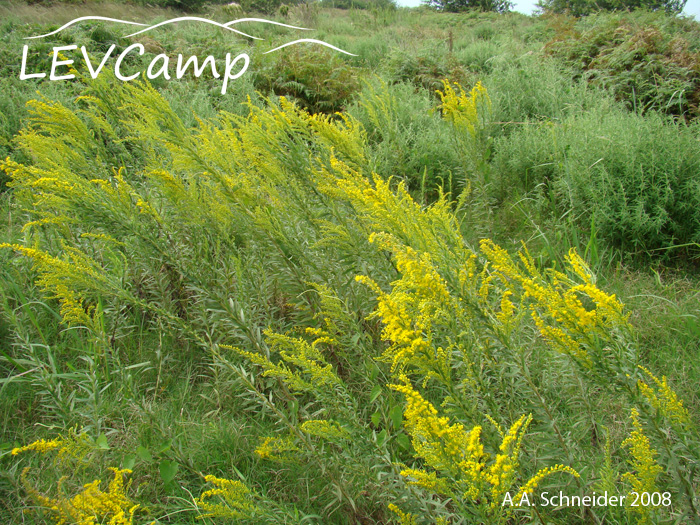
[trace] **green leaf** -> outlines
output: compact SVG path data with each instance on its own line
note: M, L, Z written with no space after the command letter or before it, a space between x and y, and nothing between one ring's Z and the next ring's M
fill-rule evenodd
M158 450L156 454L162 454L166 452L171 449L172 444L173 440L169 439L170 440L165 441Z
M377 443L380 447L381 446L386 442L387 438L387 433L386 429L383 429L378 435L377 439Z
M407 451L411 451L411 443L409 437L405 434L401 433L403 434L398 435L397 440L398 443L401 448Z
M378 411L371 415L371 422L372 422L374 426L378 426L381 419L381 413Z
M152 456L148 449L142 446L139 446L136 450L136 455L142 460L146 462L151 462L152 460Z
M382 391L382 389L381 385L375 385L371 392L370 397L370 403L372 403L378 398Z
M165 485L168 485L172 483L177 473L179 466L177 462L163 459L160 463L159 466L160 475Z
M109 450L110 448L105 434L100 434L98 438L97 438L95 442L99 450Z
M403 406L397 405L391 409L390 414L390 418L391 418L394 429L398 430L402 427L403 419Z
M126 469L133 470L133 468L137 459L135 454L130 454L126 456L125 457L122 463L122 468Z

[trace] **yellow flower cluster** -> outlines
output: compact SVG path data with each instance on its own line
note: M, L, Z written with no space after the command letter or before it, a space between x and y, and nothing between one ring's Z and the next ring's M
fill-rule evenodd
M71 429L66 436L60 436L51 440L40 439L22 447L14 448L11 452L12 455L17 455L27 451L33 451L41 454L45 454L52 451L57 451L57 457L59 461L63 461L70 457L81 462L93 448L86 433L77 433L75 429Z
M560 472L565 472L577 478L580 478L580 474L575 470L568 466L559 464L541 469L522 486L519 491L513 499L516 503L520 502L525 494L532 495L543 479L553 474Z
M393 287L390 293L384 293L374 281L364 276L357 276L356 280L369 286L377 293L378 305L371 317L380 317L384 325L382 337L393 344L382 355L381 360L391 363L391 373L399 375L409 366L413 366L424 373L426 377L450 377L449 354L442 348L434 348L431 339L432 327L449 311L451 315L456 311L458 316L462 309L451 297L446 283L437 271L428 254L420 254L413 249L398 242L393 236L386 234L371 234L370 241L393 252L397 268L401 274L401 278L393 283Z
M640 495L645 493L651 494L658 491L656 481L663 468L656 462L655 458L658 454L656 450L652 449L649 439L644 435L641 423L639 419L639 411L634 407L631 411L631 417L634 429L622 445L630 449L631 460L629 462L635 473L627 472L622 477L632 484L632 491ZM655 506L651 505L628 506L629 511L640 515L639 523L649 523L650 515ZM630 496L626 500L631 503L634 499Z
M427 472L420 469L404 469L400 471L400 475L408 479L408 484L422 487L435 494L441 494L451 496L453 492L449 485L447 478L438 477L436 471Z
M22 447L12 449L11 454L16 455L26 451L33 451L38 452L42 454L46 453L60 447L64 443L60 439L56 438L52 440L41 439L29 444Z
M88 289L106 289L108 283L104 273L91 258L75 248L64 247L67 256L63 259L54 257L43 251L15 244L0 243L0 248L10 248L34 260L34 267L41 274L36 283L45 290L53 292L53 298L59 299L61 308L60 312L65 322L70 325L82 325L91 326L93 319L94 307L87 307L83 306L84 296L81 290Z
M400 474L408 479L409 484L419 486L433 493L460 498L472 502L477 501L488 502L492 510L500 507L504 494L509 491L519 474L519 456L522 440L533 416L521 416L506 432L491 418L502 437L499 453L492 457L485 452L481 437L482 426L476 426L468 433L460 422L450 425L448 417L439 417L436 408L413 389L406 376L401 377L404 384L388 385L393 389L405 395L407 405L404 413L406 429L411 436L416 456L420 457L435 471L427 471L420 469L403 469ZM532 493L544 478L558 472L565 472L579 478L575 470L562 464L540 470L521 487L516 502L525 493ZM439 478L438 473L444 474Z
M491 101L486 89L481 82L477 82L470 92L466 93L458 83L453 84L459 89L459 95L447 80L443 80L444 91L437 91L442 103L440 107L444 119L450 122L459 129L465 129L471 136L476 137L483 127L486 116L490 114L491 108Z
M434 406L422 397L418 391L414 390L406 376L402 374L400 378L404 384L393 384L388 386L393 389L405 395L407 405L404 413L406 429L411 436L414 450L416 454L424 459L428 465L437 470L447 472L455 476L463 476L476 479L483 468L485 459L482 445L479 438L481 431L481 426L474 427L470 432L466 432L463 425L459 423L450 425L449 418L439 416Z
M414 515L403 511L393 503L388 505L388 509L397 516L399 525L417 525L417 517Z
M501 500L502 495L508 491L514 480L517 475L517 471L519 464L519 454L522 439L532 419L531 415L527 417L523 415L513 424L505 435L499 448L500 453L496 455L495 461L491 464L485 473L485 477L491 486L491 496L492 506L497 506Z
M514 326L517 319L515 306L511 299L513 293L509 289L503 292L500 303L500 311L496 313L496 318L501 325L509 332Z
M406 287L415 291L423 300L430 300L436 303L448 302L451 298L444 280L437 271L428 253L418 254L413 248L401 244L391 235L384 233L372 233L369 238L370 242L375 244L393 253L398 271L405 277L404 283Z
M409 243L419 253L439 254L445 251L446 246L459 246L463 243L455 215L452 212L452 203L443 195L428 208L424 208L414 201L404 183L395 184L374 173L371 179L361 172L351 168L348 164L333 156L330 160L330 167L323 166L314 171L315 180L318 190L341 201L349 202L357 213L357 224L351 227L355 230L374 232L387 232L403 243Z
M95 525L99 524L118 525L133 525L134 514L139 507L125 494L131 484L124 485L123 476L132 472L127 469L109 468L113 473L113 478L109 483L106 493L100 489L101 480L96 480L83 486L83 491L71 498L60 496L56 498L50 498L39 493L30 483L27 478L29 468L25 468L22 474L22 482L29 495L37 504L51 512L51 517L56 525L72 524L79 525ZM65 477L58 482L58 491L62 492L62 485Z
M318 437L331 440L342 439L348 439L350 436L347 430L341 427L337 422L328 420L308 420L301 424L301 430L307 434Z
M661 381L656 377L645 367L639 366L655 386L655 388L640 379L638 382L638 386L642 394L657 411L662 414L673 422L682 425L689 425L691 421L689 414L682 401L672 389L668 385L666 376L662 376Z
M562 272L548 270L545 275L539 272L526 249L519 251L520 264L516 263L505 250L486 238L480 242L480 248L491 264L492 274L506 288L501 305L501 316L504 320L511 314L510 296L518 298L522 304L529 299L531 315L542 336L557 350L572 356L588 366L592 363L584 345L598 338L609 339L611 329L626 325L627 321L623 311L623 306L614 295L606 294L594 285L592 274L576 251L572 248L565 258L567 267L583 283L576 283Z
M335 373L331 364L326 362L316 344L310 344L302 338L293 338L283 335L265 331L273 350L278 350L283 361L274 364L268 357L255 353L224 345L221 347L233 350L264 369L263 376L268 377L275 377L281 379L291 390L311 392L341 385L341 380ZM294 368L287 366L292 364Z
M297 447L293 436L288 436L282 438L268 437L259 445L255 452L260 458L280 462L287 462L295 460L293 454L299 451L299 448Z
M253 518L262 514L260 509L255 502L256 494L240 481L234 481L223 478L218 478L212 475L206 475L205 480L216 487L203 492L195 501L196 506L204 512L200 517L229 518L237 519L246 518ZM208 501L214 498L218 498L218 502Z

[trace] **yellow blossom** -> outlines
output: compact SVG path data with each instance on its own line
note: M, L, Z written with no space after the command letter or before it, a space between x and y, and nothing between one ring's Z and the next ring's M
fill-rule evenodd
M398 517L400 525L417 525L417 517L414 515L403 511L394 504L393 503L388 505L388 509L392 512Z
M293 461L294 458L293 453L298 452L299 449L294 442L294 438L291 436L279 438L271 437L266 437L254 452L261 458L279 462L284 462Z
M11 452L12 455L17 455L23 452L32 450L38 452L42 454L55 449L61 446L63 442L58 438L48 441L44 439L38 440L28 445L22 446L24 447L14 448Z
M641 380L638 381L638 385L642 393L652 406L657 409L660 413L669 418L671 421L681 425L686 425L690 424L690 416L682 401L672 389L668 385L666 376L662 376L661 381L656 377L645 367L639 366L655 386L655 388Z
M656 481L663 468L656 462L655 457L659 454L651 446L649 439L644 435L637 408L633 408L630 413L634 429L622 445L629 448L631 459L629 463L635 472L627 472L622 477L632 485L632 491L638 494L659 492ZM656 507L651 505L628 506L629 511L640 515L639 523L649 523L651 511ZM634 500L630 493L626 500L630 503Z
M126 494L130 484L124 485L123 476L132 473L127 469L109 468L113 473L113 478L109 483L106 493L100 489L101 480L96 480L83 486L82 491L71 498L61 495L56 498L51 498L43 495L36 490L26 478L30 468L25 468L22 474L22 482L29 495L37 504L50 512L51 519L58 525L73 523L80 525L94 525L105 523L112 525L133 525L134 514L140 506L132 501ZM63 478L58 482L58 491L62 493Z
M544 478L558 472L565 472L577 478L580 478L580 474L570 467L561 464L541 469L522 486L519 491L513 499L514 502L520 502L524 494L533 494L540 483Z
M203 492L195 501L196 506L205 512L200 517L230 518L237 519L246 518L250 519L261 515L262 511L255 502L257 495L250 490L246 485L239 481L235 481L223 478L219 478L208 474L204 479L216 487ZM214 499L219 500L213 503Z
M337 422L328 420L308 420L301 424L301 430L307 434L331 440L336 439L346 439L350 437L348 431L340 426Z

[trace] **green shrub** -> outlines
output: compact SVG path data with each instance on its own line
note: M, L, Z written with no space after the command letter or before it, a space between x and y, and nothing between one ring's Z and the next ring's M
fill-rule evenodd
M241 0L239 3L242 9L247 12L256 12L268 15L275 13L279 9L282 4L282 0Z
M571 82L571 72L538 53L534 53L515 59L494 59L493 70L483 79L491 94L494 106L494 121L504 122L504 131L509 132L518 123L530 120L538 120L561 119L568 115L595 107L605 95L601 90L589 88L584 82Z
M499 175L496 191L501 199L510 194L531 191L540 185L541 197L550 202L558 215L568 212L585 232L593 223L598 237L613 246L637 255L664 256L669 247L681 245L683 253L697 253L700 242L700 145L697 140L698 126L675 124L657 113L650 113L643 117L618 107L601 104L596 110L569 117L560 124L528 125L510 136L499 140L496 145L495 170Z
M677 14L682 12L687 0L539 0L538 7L548 13L569 13L574 16L583 16L600 11L624 11L636 9L662 10L670 13Z
M396 5L395 0L321 0L321 6L326 7L344 9L359 9L363 10L380 9L387 9L392 10L396 9Z
M461 154L447 138L450 132L449 126L441 120L438 113L434 111L435 101L431 94L420 88L417 92L413 86L403 83L388 85L376 81L365 86L358 96L358 101L348 108L348 114L363 124L368 136L370 162L372 171L403 180L414 193L422 192L425 200L433 200L440 186L456 195L465 178Z
M385 68L391 81L396 82L407 82L423 88L433 93L442 87L442 80L447 79L465 84L467 75L466 71L453 55L447 55L442 49L434 48L423 49L415 53L409 53L404 50L394 49L387 59Z
M491 11L502 13L510 10L514 4L507 0L425 0L426 4L442 12L456 12L477 10L486 12Z
M502 52L502 48L498 43L488 40L479 40L454 53L460 65L469 71L483 72L487 73L493 69L494 59Z
M684 115L697 116L700 99L700 42L697 22L670 20L662 15L643 13L636 15L600 15L559 32L546 46L547 52L573 68L577 77L608 89L617 99L624 102L628 108L643 111L654 109L678 116Z
M311 45L307 46L294 46L277 52L272 60L264 62L255 70L255 87L262 92L290 97L311 113L333 113L342 110L359 88L359 69L348 65L345 58L340 58L336 52Z

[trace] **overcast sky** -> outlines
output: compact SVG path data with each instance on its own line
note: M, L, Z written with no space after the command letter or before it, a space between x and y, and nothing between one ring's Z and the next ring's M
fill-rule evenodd
M515 6L513 10L528 14L531 14L534 9L535 4L538 0L514 0ZM700 0L687 0L687 1L684 13L690 15L694 15L700 21ZM397 4L401 6L411 6L409 7L418 6L421 2L421 0L397 0Z

